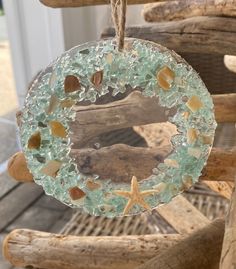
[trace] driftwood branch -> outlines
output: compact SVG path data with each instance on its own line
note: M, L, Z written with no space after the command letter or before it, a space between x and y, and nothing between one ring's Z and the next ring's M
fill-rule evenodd
M93 6L98 5L105 5L109 4L110 1L104 0L40 0L41 3L49 7L57 8L72 7ZM128 0L127 3L128 5L137 4L143 4L153 2L162 1L160 0Z
M235 187L231 197L231 201L228 214L226 219L225 230L223 245L221 256L220 267L220 269L226 269L230 268L235 269L236 267L236 194ZM235 175L235 184L236 182L236 173Z
M234 73L236 73L236 56L232 55L225 55L224 58L224 63L227 69Z
M210 223L209 219L203 215L200 211L196 209L196 207L191 204L188 200L181 195L179 195L174 198L168 203L158 207L155 209L173 228L180 234L189 234L202 228L206 225Z
M216 181L204 181L204 185L205 183L209 188L218 193L222 196L228 199L231 197L234 186L234 182Z
M15 266L20 267L32 266L36 268L47 269L115 269L119 268L126 269L132 269L153 257L162 251L167 249L178 242L182 237L178 235L156 235L134 236L108 236L104 237L86 236L81 237L77 236L65 236L30 230L25 230L15 230L8 235L5 240L3 246L3 254L8 261Z
M209 157L207 163L206 167L203 170L202 175L200 178L201 180L220 181L234 181L234 180L236 173L236 147L234 147L230 149L218 148L213 148Z
M71 125L71 129L75 135L71 137L73 142L77 148L84 147L88 141L92 138L97 136L105 132L131 127L137 125L141 125L156 122L164 122L169 120L165 113L167 109L160 106L158 100L158 98L144 97L140 91L134 91L125 98L121 100L100 105L77 106L73 107L76 112L76 117L75 121ZM175 111L173 109L172 114L173 115Z
M169 22L165 22L151 25L139 26L131 26L126 28L126 36L138 38L153 41L176 51L181 52L219 54L224 55L229 54L236 55L236 46L235 37L236 21L234 18L214 17L195 17L179 21ZM115 32L114 28L106 28L102 34L102 38L115 36Z
M76 120L72 125L72 129L75 134L72 139L76 147L85 146L88 140L101 134L108 131L147 124L160 121L166 121L165 110L161 109L156 98L143 97L140 92L134 91L124 99L106 104L83 106L75 106L76 114ZM135 148L124 145L113 145L113 146L97 149L73 149L72 154L76 161L81 172L88 174L98 174L103 178L113 178L119 181L128 181L134 174L140 179L145 178L151 174L151 170L159 164L166 156L170 152L170 148L167 150L163 148ZM201 178L205 180L233 180L235 163L236 162L235 149L231 151L220 149L213 149L205 169ZM236 94L226 94L222 95L213 95L213 99L215 106L215 112L218 122L236 121ZM17 158L13 157L9 163L9 173L18 180L32 180L32 176L28 174L25 163L24 157L19 154ZM107 164L109 160L109 169L107 169ZM124 175L121 179L119 175ZM116 150L117 154L113 154Z
M110 178L115 181L120 182L130 182L132 175L139 175L140 180L152 174L152 169L162 162L166 156L170 151L170 147L160 148L143 148L129 147L131 146L117 144L112 146L99 149L89 149L81 150L77 149L72 151L72 155L75 159L80 171L86 174L97 174L101 176L101 179ZM213 148L208 160L207 164L202 173L201 180L222 181L233 181L236 173L236 147L228 150L219 148ZM107 169L107 165L109 162L109 169Z
M215 116L216 120L218 123L225 122L236 122L236 93L231 93L233 94L225 94L213 95L213 101L215 109Z
M128 269L135 268L139 265L143 268L151 268L166 269L170 268L177 269L194 268L211 269L215 268L219 263L221 246L223 238L224 228L224 222L219 220L195 232L183 240L181 236L175 235L156 235L108 237L83 237L56 235L48 233L29 230L16 230L10 233L6 238L3 245L3 253L6 259L11 262L14 266L21 267L31 266L44 269L80 269L84 268L89 269L110 269L121 268ZM168 265L171 261L171 267Z
M75 158L79 171L85 174L91 175L92 174L97 174L101 180L104 179L111 178L115 182L129 182L134 174L139 180L149 177L152 173L153 168L157 166L159 163L163 162L165 158L171 150L169 146L161 148L155 148L133 147L123 144L116 144L109 147L105 147L97 150L95 149L84 149L80 150L78 149L72 150L71 155ZM109 169L107 168L109 163Z
M136 269L181 269L200 269L218 269L220 258L220 254L222 245L224 230L224 220L216 220L216 221L197 231L167 250L162 252L152 259L145 263Z
M205 181L203 180L216 181L233 181L235 176L236 170L236 149L234 148L230 149L213 148L210 155L206 166L203 170L200 180ZM19 163L13 161L12 165L8 167L8 171L10 175L14 178L19 181L18 173L21 173L22 165L19 165ZM27 168L25 176L25 182L29 181L28 178L33 178ZM25 159L22 153L18 153L21 160L20 162L24 162L24 168L26 164ZM73 150L73 154L76 158L77 153L79 156L79 150ZM115 164L109 161L109 169L114 170L111 166L115 166ZM157 149L157 152L161 152L162 149ZM142 160L142 155L140 155L140 159ZM106 167L108 162L105 162ZM88 156L90 156L88 151ZM132 162L129 164L132 165ZM89 170L86 171L89 173ZM122 171L119 172L122 174ZM24 181L24 178L21 179ZM99 164L102 165L102 163Z
M158 98L145 97L138 91L134 91L124 99L106 104L99 105L79 106L75 106L76 116L75 122L70 125L74 135L72 135L72 140L76 148L84 147L89 140L103 133L119 129L153 123L169 121L165 113L166 109L161 107L158 103ZM212 95L215 108L215 114L217 122L236 122L236 94L224 94L220 95ZM174 114L175 110L171 110L170 115Z
M231 17L236 16L236 0L227 1L229 0L223 0L219 1L215 0L178 0L176 1L166 1L158 3L148 4L144 6L143 15L145 20L149 22L155 22L166 21L179 20L197 16L227 16Z

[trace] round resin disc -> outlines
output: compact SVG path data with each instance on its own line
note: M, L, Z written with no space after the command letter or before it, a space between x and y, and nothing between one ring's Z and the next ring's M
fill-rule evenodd
M175 196L188 188L197 181L206 162L212 146L216 125L211 96L196 71L174 52L154 43L136 39L126 39L124 51L118 51L114 39L84 44L73 48L65 53L42 72L33 83L26 99L20 128L22 144L29 168L36 183L42 186L47 194L52 196L69 206L83 209L93 215L103 215L109 217L136 214L168 202ZM158 142L157 135L155 147L151 146L142 131L147 133L151 124L157 125L168 121L176 130L165 146Z

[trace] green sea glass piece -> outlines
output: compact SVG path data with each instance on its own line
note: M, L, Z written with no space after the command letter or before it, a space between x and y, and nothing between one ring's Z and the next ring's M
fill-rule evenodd
M91 214L112 217L139 213L147 209L151 209L169 201L175 196L188 188L197 181L206 162L212 146L216 125L211 97L199 75L177 54L161 46L151 42L135 39L125 39L125 47L122 52L118 51L114 39L84 44L73 48L65 53L42 72L33 83L26 98L20 130L22 146L27 160L28 165L36 183L42 186L47 194L52 196L69 206L82 209ZM81 137L76 137L75 125L79 128L87 128L83 125L83 117L78 114L78 110L88 111L91 107L99 112L90 123L96 126L101 109L105 105L116 104L127 98L132 94L136 94L139 98L147 100L147 106L156 104L155 114L150 113L140 125L167 121L176 126L178 133L172 136L170 143L171 148L164 157L160 155L161 149L155 153L155 148L148 148L145 140L135 132L131 123L117 114L109 114L107 118L112 119L113 128L106 128L110 123L99 126L100 133L88 138L85 144ZM143 156L151 157L154 151L154 163L148 173L144 173L146 168L140 164L132 167L131 164L136 157L151 165ZM114 163L111 158L105 159L104 150L109 151L111 157L117 157L117 163L123 168L114 172ZM127 155L117 154L117 148L129 149ZM119 120L127 123L124 128L114 127ZM132 111L128 104L121 113L123 117L127 111ZM100 156L95 163L91 163L95 155ZM81 155L86 149L90 149L88 155ZM135 101L132 105L137 108L139 103ZM101 169L102 161L105 162L105 169ZM135 155L128 155L134 148Z

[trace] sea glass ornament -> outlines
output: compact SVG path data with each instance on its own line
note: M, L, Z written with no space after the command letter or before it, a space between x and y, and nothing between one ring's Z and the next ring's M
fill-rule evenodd
M42 72L34 82L29 92L24 106L20 131L22 144L29 168L34 177L35 182L43 187L45 192L71 207L82 208L91 214L111 217L139 213L167 202L197 181L206 162L212 146L216 124L214 116L212 99L204 84L197 73L177 54L159 45L148 41L126 38L123 51L118 50L114 39L88 43L73 48L65 53ZM167 121L176 126L177 132L171 139L169 148L164 154L162 149L148 148L141 137L134 136L133 125L142 125ZM134 140L141 141L141 144L134 145ZM139 115L134 114L139 110Z

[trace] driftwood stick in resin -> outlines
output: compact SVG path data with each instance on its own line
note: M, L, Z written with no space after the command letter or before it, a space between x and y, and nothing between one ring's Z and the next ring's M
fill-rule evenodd
M6 259L13 265L17 267L22 267L31 266L35 268L48 269L115 269L119 268L126 269L133 269L157 255L162 251L167 250L178 242L183 237L179 235L157 235L129 236L81 236L83 237L75 236L54 234L38 231L19 229L11 232L6 238L3 245L3 253Z
M236 173L236 148L229 149L219 148L213 148L211 152L206 166L203 170L200 180L215 181L233 181ZM91 151L91 149L87 149L87 152L82 150L84 156L97 157L98 155L101 157L100 164L96 164L99 166L106 166L108 170L114 171L116 164L110 161L103 161L103 157L101 154ZM19 181L17 174L22 172L22 164L19 165L19 162L15 162L13 158L12 165L8 167L8 171L11 176L15 179ZM28 169L25 172L25 180L22 177L20 181L26 181L25 182L29 181L28 178L33 178ZM168 147L163 150L163 148L155 148L156 154L155 156L165 153ZM75 150L72 150L72 155L76 158L80 159L80 150L79 149ZM143 160L144 160L142 152L138 152L140 153L139 157L142 162L142 167L145 167ZM106 151L106 159L110 154L111 158L116 158L111 156L111 152L114 150L110 146L110 153ZM128 165L133 166L132 159L129 163L125 159L122 161ZM21 161L26 165L25 159L22 153L19 153L22 159ZM148 149L142 148L143 154L147 154ZM125 153L129 148L133 149L132 147L125 145ZM92 172L88 166L87 173ZM159 155L157 163L161 160ZM93 164L93 159L89 161ZM149 151L153 154L152 150ZM127 154L132 154L131 152ZM122 171L119 172L122 174ZM122 147L124 148L124 144Z
M164 122L168 120L168 118L165 114L167 109L161 107L158 103L158 98L145 97L138 91L134 91L125 98L121 100L100 105L77 106L73 107L76 112L76 117L75 121L71 125L71 129L75 135L71 137L73 142L77 148L83 147L90 139L99 135L103 133L119 129L125 128L132 127L136 125L140 125L147 124L155 122Z
M90 6L101 5L108 5L110 1L108 0L40 0L41 3L49 7L57 8L74 7ZM143 4L153 2L162 1L160 0L128 0L127 3L128 5L137 4ZM170 1L172 0L168 0Z
M215 220L215 221L207 225L203 228L191 234L187 237L175 245L166 250L156 255L156 256L137 268L138 269L192 269L218 269L219 267L220 256L223 239L224 231L224 220Z
M219 1L217 0L178 0L176 1L165 1L158 3L154 3L145 5L143 11L143 16L146 21L151 22L170 21L175 20L179 20L197 16L223 16L236 17L236 0L230 0L232 1L224 0Z
M139 147L133 147L123 144L116 144L108 147L104 147L100 149L76 149L72 150L71 155L75 158L79 171L85 174L91 175L92 174L96 174L100 176L100 179L112 178L113 181L118 182L130 182L133 175L135 175L139 181L150 176L154 167L157 167L158 164L164 161L165 158L171 150L169 146L157 148Z
M221 256L220 267L220 269L228 269L230 268L235 269L236 267L236 191L234 187L234 189L231 198L231 200L229 210L226 218L225 231L223 245ZM235 176L235 184L236 182L236 174Z
M235 36L236 22L235 18L213 17L201 16L203 17L194 17L179 21L156 23L157 24L138 26L130 26L126 28L126 36L148 40L155 42L174 50L178 52L203 53L227 55L226 54L236 55L236 47ZM105 38L115 36L115 29L110 27L105 29L101 35Z

